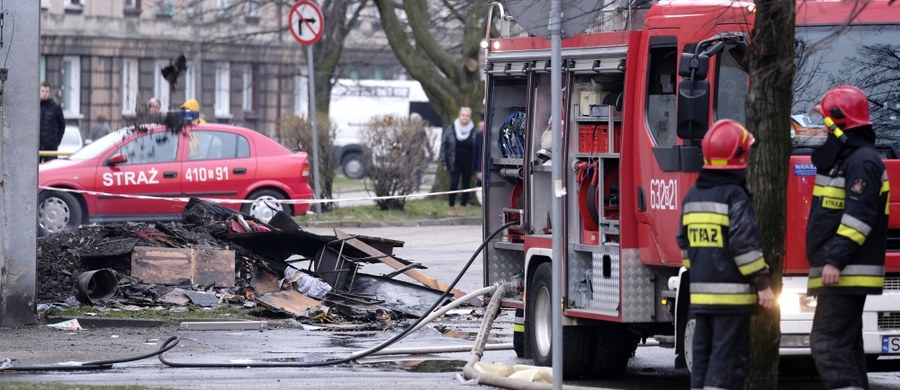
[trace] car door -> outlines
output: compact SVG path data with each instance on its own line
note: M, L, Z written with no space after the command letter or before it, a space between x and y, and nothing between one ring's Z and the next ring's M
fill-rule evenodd
M101 162L96 177L96 187L100 191L116 195L98 195L96 218L102 220L147 220L179 216L183 208L183 202L172 201L181 195L180 163L177 157L180 136L169 131L157 131L140 135L129 140L106 155ZM123 162L114 161L125 157Z
M221 130L192 130L187 138L188 142L184 146L187 150L182 166L182 189L184 197L191 197L211 199L234 199L242 196L248 187L256 181L256 167L255 158L251 157L250 143L247 137L237 132ZM223 206L238 209L240 205L235 203L224 203Z

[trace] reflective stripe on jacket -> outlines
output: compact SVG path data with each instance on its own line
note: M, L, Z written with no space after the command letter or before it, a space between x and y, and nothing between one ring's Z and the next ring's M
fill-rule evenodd
M757 308L757 288L768 287L768 266L764 260L750 197L741 185L726 184L717 186L703 187L695 185L684 198L681 231L677 238L682 254L684 265L690 269L690 293L692 310L699 312L750 312ZM760 286L757 282L761 277L765 282Z
M884 282L884 269L889 206L888 202L890 187L887 173L879 155L873 146L862 146L851 150L825 174L819 173L816 177L806 237L808 258L810 266L808 289L810 294L834 293L839 294L881 294ZM824 287L821 278L822 268L829 263L842 271L837 285Z

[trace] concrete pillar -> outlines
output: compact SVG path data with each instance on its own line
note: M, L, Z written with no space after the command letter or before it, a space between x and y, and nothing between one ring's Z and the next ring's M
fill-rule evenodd
M0 262L0 326L5 327L33 324L35 320L36 272L36 223L39 108L39 63L40 1L4 1L2 35L3 41L0 50L0 67L6 68L8 75L3 87L0 109L0 177Z

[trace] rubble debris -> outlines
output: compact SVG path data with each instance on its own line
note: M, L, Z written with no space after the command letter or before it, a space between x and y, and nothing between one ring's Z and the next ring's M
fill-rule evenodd
M393 256L394 248L403 246L403 241L349 234L336 230L336 236L320 235L303 230L287 214L279 213L267 224L232 210L192 198L186 206L181 221L162 223L126 223L86 226L40 238L38 242L38 302L99 303L89 299L78 302L76 276L84 272L107 269L118 277L117 290L97 311L122 310L157 310L184 311L194 306L211 307L227 303L248 309L257 306L292 317L305 324L326 324L330 327L385 329L393 326L403 317L419 317L440 297L447 285L425 275L422 265ZM384 263L397 270L388 277L368 275L360 272L362 265ZM408 275L424 286L391 279L401 273ZM453 295L462 296L463 292L453 289Z
M77 278L78 283L77 287L82 296L89 302L94 304L103 303L115 296L117 291L118 279L114 272L109 269L97 269L79 274Z
M79 323L78 319L72 319L50 324L46 325L52 328L61 330L72 331L83 330Z
M317 310L322 304L322 302L306 296L295 290L291 289L268 294L256 299L260 304L273 310L291 315L295 317L307 317L309 312Z
M131 275L145 283L169 285L199 284L220 287L234 287L235 251L207 248L170 248L135 246L131 253Z
M377 258L378 260L395 269L407 268L407 265L369 245L357 239L351 238L351 236L341 230L335 229L336 236L341 239L347 239L347 244L364 252L370 256ZM433 289L441 291L446 291L448 287L447 285L430 277L423 273L415 269L407 269L404 274L418 281L424 285ZM466 295L463 291L454 288L450 293L457 298Z

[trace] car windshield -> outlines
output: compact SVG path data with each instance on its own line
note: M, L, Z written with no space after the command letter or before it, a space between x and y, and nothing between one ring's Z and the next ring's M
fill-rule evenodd
M94 158L108 150L113 146L118 144L132 133L132 128L123 128L108 134L97 140L96 140L80 149L76 152L69 156L69 160L85 160Z
M900 51L900 26L893 25L887 26L866 25L862 26L831 26L797 27L796 34L797 66L794 83L794 99L792 110L796 129L801 121L812 123L804 118L827 89L835 85L848 84L860 87L870 99L871 118L880 143L900 143L900 77L900 60L897 56ZM815 126L822 126L820 116Z

